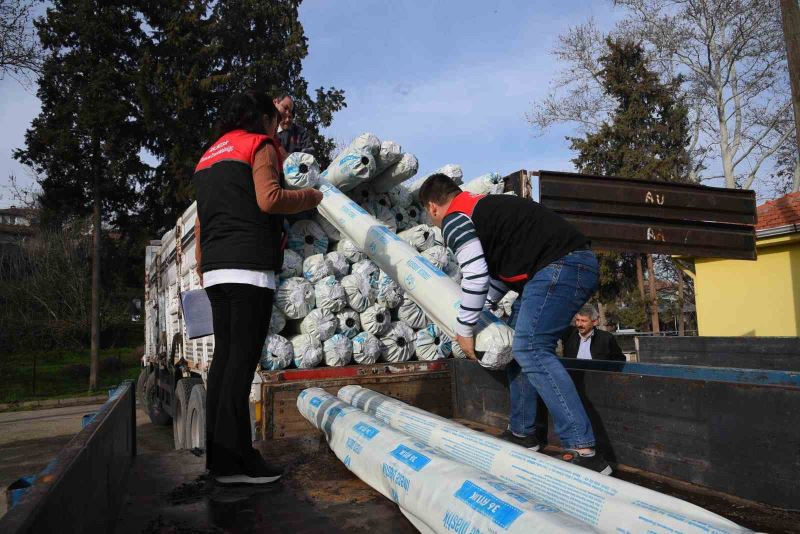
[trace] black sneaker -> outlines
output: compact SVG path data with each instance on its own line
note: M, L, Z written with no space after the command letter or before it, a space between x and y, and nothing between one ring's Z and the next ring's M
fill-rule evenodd
M603 475L610 475L613 471L611 467L599 453L595 451L594 455L590 456L582 456L578 451L567 449L562 452L561 457L562 460L599 473Z
M505 430L498 438L508 442L516 444L535 452L540 449L540 445L537 439L534 435L524 436L518 436L509 430Z

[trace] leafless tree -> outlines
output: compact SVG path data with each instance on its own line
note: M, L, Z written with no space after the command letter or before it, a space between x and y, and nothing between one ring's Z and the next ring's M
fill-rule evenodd
M793 127L789 84L778 0L616 0L615 4L624 8L627 16L610 32L617 37L626 37L642 44L665 77L683 76L685 96L690 107L693 132L690 150L694 164L690 176L698 181L723 177L727 187L751 188L757 176L780 148L792 141ZM565 66L551 93L534 107L527 119L535 126L542 130L555 123L572 122L582 129L591 129L607 118L609 108L615 103L605 101L598 83L598 60L605 52L604 37L591 20L561 35L554 54ZM718 175L702 173L714 161L722 172Z
M0 0L0 78L9 75L29 81L28 76L39 71L41 55L37 37L32 22L33 7L38 3L34 0Z

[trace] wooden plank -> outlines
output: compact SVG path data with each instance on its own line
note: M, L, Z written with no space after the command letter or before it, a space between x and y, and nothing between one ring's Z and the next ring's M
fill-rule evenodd
M800 371L800 337L685 337L637 337L637 350L639 361L645 363L656 363L718 367L733 367L737 368Z
M296 409L296 400L301 390L311 387L319 387L335 395L343 385L357 384L369 388L445 417L452 417L452 387L449 367L445 371L387 375L371 375L348 378L270 383L262 384L262 399L264 399L264 421L262 427L262 439L275 439L317 434L318 430L308 423Z
M783 508L797 508L800 497L797 475L800 471L800 433L796 429L800 403L800 388L662 377L611 371L592 371L576 369L570 371L592 422L599 445L610 461L693 483L732 495ZM471 362L459 361L454 364L454 385L458 402L455 411L456 416L500 428L507 426L509 402L506 377L504 372L490 372ZM558 440L550 429L551 444Z

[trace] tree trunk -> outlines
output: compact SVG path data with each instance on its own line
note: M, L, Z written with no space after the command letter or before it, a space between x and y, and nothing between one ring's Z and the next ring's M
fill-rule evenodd
M784 36L787 54L788 67L791 84L792 101L794 110L796 141L798 149L798 159L796 163L793 184L793 191L800 189L800 3L796 0L781 0L781 6Z
M651 254L647 254L647 263L650 299L651 323L653 333L660 333L658 306L655 279L655 273L653 259Z
M679 268L677 273L678 287L678 304L679 308L678 315L678 330L679 336L685 336L685 320L684 311L685 301L683 273Z
M607 324L606 313L606 308L602 302L598 301L597 305L598 309L598 317L599 323L598 325L601 330L608 330Z
M93 229L92 244L92 259L91 304L91 337L89 391L97 390L98 383L100 322L99 309L100 277L100 250L101 228L101 213L100 180L99 171L95 168L93 187L93 206L92 225Z
M641 255L637 254L635 258L636 272L637 280L637 284L641 300L644 304L646 301L644 283L643 271L641 259Z

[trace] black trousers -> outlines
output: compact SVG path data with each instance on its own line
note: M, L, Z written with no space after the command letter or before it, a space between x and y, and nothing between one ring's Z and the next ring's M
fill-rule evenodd
M206 438L206 466L215 475L229 475L255 472L264 461L259 452L253 448L250 424L249 395L254 374L268 330L274 294L273 290L245 284L218 284L206 289L212 308L215 343L213 358L207 377Z

